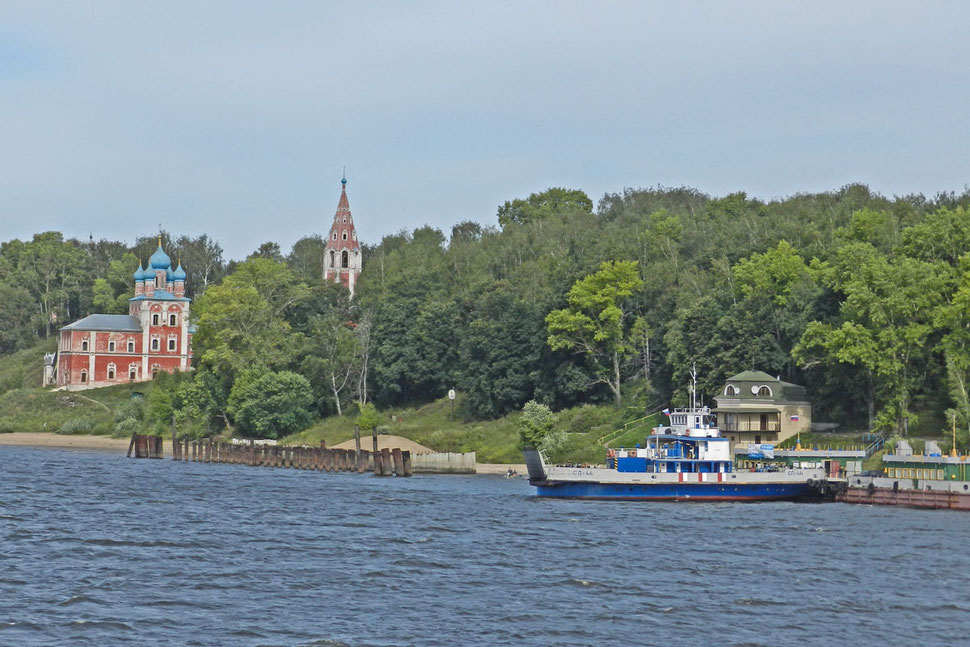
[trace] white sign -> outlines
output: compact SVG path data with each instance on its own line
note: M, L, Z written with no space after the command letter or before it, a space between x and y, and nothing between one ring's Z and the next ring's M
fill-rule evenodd
M448 398L453 401L456 397L456 393L454 389L450 389L448 392Z

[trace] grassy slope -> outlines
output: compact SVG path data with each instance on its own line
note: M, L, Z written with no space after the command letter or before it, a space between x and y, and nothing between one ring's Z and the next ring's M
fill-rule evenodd
M89 390L79 393L55 392L40 388L43 354L54 349L52 341L0 358L0 431L57 432L70 420L88 420L89 433L112 434L115 426L114 410L120 404L129 400L133 391L148 393L152 384L125 385ZM387 433L406 437L438 451L476 452L478 461L485 463L520 463L522 459L516 413L491 421L463 420L459 414L452 420L450 400L442 399L422 406L381 412L380 428ZM584 405L560 412L556 428L563 431L555 455L557 462L601 462L605 455L601 438L643 414L636 408L615 409L611 406ZM331 445L352 438L356 414L320 420L307 430L286 438L284 442L317 445L322 439ZM640 442L654 420L648 420L643 426L637 425L621 436L610 440L610 446ZM461 411L460 397L456 404L456 413Z
M446 398L416 408L398 409L380 412L380 428L387 433L408 438L438 451L468 452L476 450L478 462L508 462L519 463L522 459L518 444L519 436L515 423L516 414L492 421L466 421L450 418L451 405ZM341 417L332 417L320 421L307 430L284 438L283 443L301 443L316 445L322 440L331 445L353 438L354 414Z
M520 463L522 459L517 424L517 413L492 421L465 421L456 416L453 421L450 416L450 403L446 398L418 407L381 412L380 428L387 433L408 438L438 451L476 452L478 461L484 463ZM597 463L604 461L605 451L600 439L626 422L642 415L634 408L618 410L610 406L585 405L559 412L556 428L563 432L552 457L558 462L580 462ZM354 415L324 419L307 430L283 439L284 443L317 445L322 439L331 445L353 438ZM629 432L631 437L638 436L637 442L641 442L645 433L639 425ZM460 410L460 402L455 410Z
M113 432L115 423L113 409L121 403L130 400L132 391L144 391L148 385L123 385L86 391L82 393L55 392L39 387L42 377L44 353L52 351L55 343L51 340L29 349L0 357L0 432L57 432L69 420L84 419L90 422L90 433L109 434Z

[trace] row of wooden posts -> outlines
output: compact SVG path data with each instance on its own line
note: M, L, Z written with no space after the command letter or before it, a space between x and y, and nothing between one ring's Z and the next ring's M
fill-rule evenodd
M356 450L328 449L323 441L319 447L268 445L256 445L254 440L246 444L236 444L205 439L201 440L177 439L173 428L172 444L174 460L213 463L223 463L329 471L373 472L376 476L412 476L410 451L393 448L378 449L377 435L373 434L373 451L361 450L359 428L355 427ZM163 458L162 439L158 436L133 434L128 452L129 457L134 453L136 458Z

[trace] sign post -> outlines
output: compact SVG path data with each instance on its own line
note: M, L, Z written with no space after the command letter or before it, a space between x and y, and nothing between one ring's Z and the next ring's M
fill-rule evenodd
M451 401L451 419L454 420L454 403L456 396L456 392L453 388L448 391L448 397Z

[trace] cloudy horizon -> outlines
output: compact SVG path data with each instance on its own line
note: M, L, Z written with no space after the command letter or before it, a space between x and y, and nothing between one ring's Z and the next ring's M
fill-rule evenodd
M446 232L462 219L494 224L497 205L556 185L583 190L594 200L628 187L689 186L716 196L740 190L767 201L796 193L833 190L858 181L887 196L967 190L970 124L966 117L970 47L963 34L970 7L959 3L742 3L540 2L518 3L243 3L23 2L0 7L0 109L3 155L0 176L1 241L54 229L70 237L133 241L163 228L174 234L207 234L221 243L228 258L242 258L268 240L287 250L300 237L327 232L337 204L344 165L350 202L362 241L373 244L388 234L429 224Z

